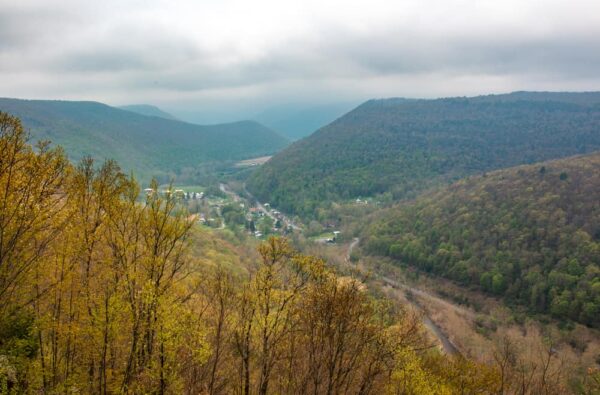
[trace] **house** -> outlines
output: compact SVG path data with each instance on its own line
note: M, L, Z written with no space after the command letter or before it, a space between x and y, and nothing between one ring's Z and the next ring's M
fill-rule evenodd
M185 191L181 189L176 189L174 192L175 196L178 198L184 198L185 196Z

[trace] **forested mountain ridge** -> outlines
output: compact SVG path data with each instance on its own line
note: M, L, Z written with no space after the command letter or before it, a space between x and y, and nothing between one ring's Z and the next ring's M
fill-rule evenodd
M389 192L396 199L411 197L429 187L485 171L584 153L600 149L600 93L565 93L518 92L511 94L429 100L399 99L370 100L307 138L293 144L277 155L254 173L248 183L249 190L256 196L286 211L311 216L315 208L330 201L369 196Z
M475 286L486 292L502 297L510 303L524 305L532 312L549 313L560 319L570 319L596 327L600 326L600 152L591 154L507 169L465 179L450 186L385 211L364 232L363 248L367 253L389 257L398 262L449 278L463 285Z
M102 103L90 102L0 99L0 110L10 113L21 118L26 129L30 132L32 140L49 140L65 149L70 159L76 161L87 155L100 159L110 158L117 160L126 171L135 171L138 176L147 180L152 176L159 176L176 173L184 168L193 168L204 162L245 159L274 153L289 143L284 137L254 121L244 121L225 124L203 126L172 120L142 115L108 106Z

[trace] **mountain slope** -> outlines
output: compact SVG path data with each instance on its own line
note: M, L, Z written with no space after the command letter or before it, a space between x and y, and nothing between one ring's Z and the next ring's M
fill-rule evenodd
M44 101L34 100L0 99L0 110L20 117L25 127L30 131L32 140L46 139L64 147L71 160L77 161L86 154L98 159L115 158L126 171L134 171L142 178L176 173L184 168L193 168L204 162L245 159L274 153L286 145L288 140L254 121L248 121L206 126L197 125L155 117L150 117L119 109L95 102Z
M266 200L286 211L309 215L323 202L391 192L396 199L414 196L428 187L485 171L589 152L600 148L600 93L550 93L519 92L505 95L429 100L393 99L369 101L305 139L295 143L277 155L255 172L248 182L249 190L260 199Z
M138 114L149 116L153 116L171 120L178 120L177 118L155 106L144 104L137 104L133 105L128 105L116 107L123 110L134 112Z
M378 218L365 229L363 249L370 254L388 256L399 262L449 278L463 285L476 286L489 293L504 297L509 302L527 306L530 311L548 313L562 319L572 319L589 325L600 326L600 152L592 154L502 170L462 180L450 186L378 214Z

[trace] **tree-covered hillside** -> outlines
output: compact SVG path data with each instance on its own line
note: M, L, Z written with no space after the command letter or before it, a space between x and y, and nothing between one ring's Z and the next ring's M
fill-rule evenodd
M64 147L71 160L78 160L87 155L100 159L111 158L117 160L126 171L135 171L138 176L147 179L151 177L176 173L184 168L194 168L202 163L227 160L236 160L271 154L284 147L288 143L284 137L253 121L246 121L217 125L203 126L155 117L141 115L95 102L50 101L32 100L0 99L0 109L21 118L33 141L45 139Z
M284 210L310 216L316 207L325 202L391 192L396 199L410 197L431 186L481 172L589 152L600 149L600 93L547 93L519 92L514 94L431 100L388 99L369 101L307 138L292 145L274 157L251 177L248 184L250 191L256 196Z
M371 254L388 256L395 260L451 279L461 284L479 287L484 291L504 298L510 303L525 305L533 312L549 313L560 319L570 319L594 326L600 326L600 152L587 155L502 170L460 181L448 187L385 211L365 230L364 249Z

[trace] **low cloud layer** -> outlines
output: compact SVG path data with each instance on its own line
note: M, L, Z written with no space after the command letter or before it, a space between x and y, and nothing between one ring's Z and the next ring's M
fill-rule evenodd
M544 90L600 90L600 3L596 0L496 0L322 1L241 0L179 1L109 1L97 2L34 0L0 0L0 95L7 97L98 100L112 104L151 103L198 121L213 122L246 117L282 102L312 103L341 101L393 96L427 97L466 95L527 89Z

